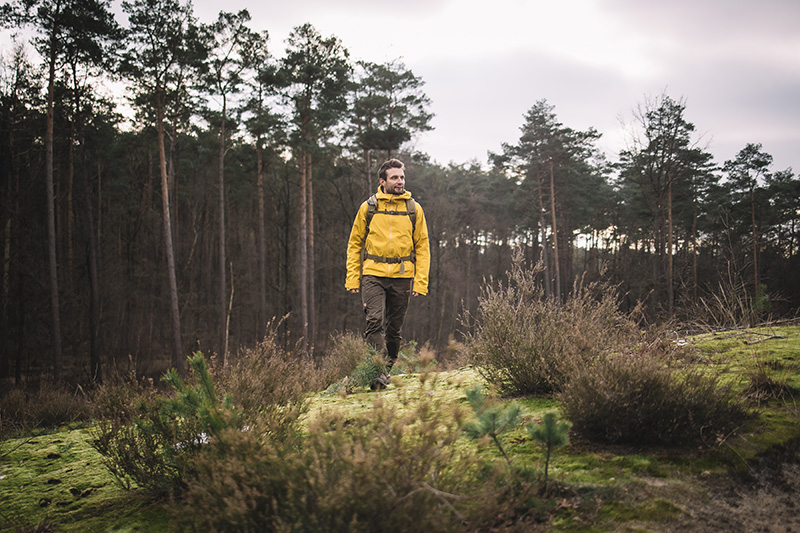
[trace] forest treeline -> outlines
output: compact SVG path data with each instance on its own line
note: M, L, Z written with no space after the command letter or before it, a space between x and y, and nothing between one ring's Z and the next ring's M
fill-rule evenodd
M618 286L625 309L643 301L647 320L697 320L716 324L790 314L800 302L800 180L791 169L773 169L771 156L756 142L744 146L733 161L717 162L701 145L683 99L663 94L632 104L634 120L629 147L617 155L600 153L596 130L579 131L562 124L546 99L533 100L521 123L520 136L489 156L489 166L473 161L445 166L410 148L417 136L433 128L433 104L424 92L424 81L398 60L378 64L353 58L338 37L321 35L311 23L296 27L284 43L273 43L265 29L252 28L249 12L223 13L209 25L196 20L191 4L173 0L128 0L121 3L126 22L122 28L106 2L94 0L15 0L0 7L4 31L20 34L0 64L2 287L0 376L10 383L42 378L74 382L98 381L109 368L153 375L171 365L182 372L187 354L198 349L223 361L263 338L270 327L311 353L322 353L334 332L362 330L361 301L344 290L346 242L357 208L377 186L376 169L385 158L397 155L407 163L408 188L425 209L431 240L431 294L413 301L403 336L442 352L468 325L485 282L504 279L517 248L528 265L542 262L541 282L548 298L564 299L580 280L604 279ZM124 86L124 99L108 88Z

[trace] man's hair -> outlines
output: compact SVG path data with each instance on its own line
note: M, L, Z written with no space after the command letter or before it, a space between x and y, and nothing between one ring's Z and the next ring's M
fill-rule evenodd
M381 166L378 174L380 180L385 180L387 171L389 168L393 168L404 169L404 163L397 159L393 158L384 162Z

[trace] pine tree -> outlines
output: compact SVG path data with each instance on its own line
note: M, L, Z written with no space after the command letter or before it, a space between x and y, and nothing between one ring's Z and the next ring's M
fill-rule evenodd
M534 423L528 426L528 432L531 439L542 444L545 449L545 464L543 488L546 494L547 488L550 459L554 449L564 446L568 443L568 433L571 427L571 423L564 421L557 421L556 414L552 412L545 413L542 425Z
M494 404L487 399L480 386L476 386L466 391L467 399L476 415L476 420L466 425L464 429L472 438L480 438L488 435L498 448L510 467L511 462L499 438L502 433L517 426L521 418L521 408L514 402L506 406Z

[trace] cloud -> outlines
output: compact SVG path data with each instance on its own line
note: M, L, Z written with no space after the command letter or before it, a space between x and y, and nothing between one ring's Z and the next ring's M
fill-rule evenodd
M749 142L760 142L774 157L774 168L800 167L800 30L800 0L559 0L410 0L402 3L386 0L302 0L254 3L243 0L228 0L222 7L227 11L250 10L253 30L269 30L273 55L282 56L287 35L295 27L310 21L323 36L337 35L355 60L386 62L399 59L425 82L424 91L431 97L435 131L422 134L416 147L442 163L486 160L487 151L500 151L502 142L516 143L525 112L541 98L553 105L559 120L573 129L597 128L603 135L599 144L612 159L624 145L627 132L623 124L641 100L664 93L687 101L686 115L719 163L731 158ZM209 0L194 0L195 13L203 23L216 20L221 5Z
M500 152L502 142L514 143L518 140L525 113L539 100L546 99L555 109L558 119L567 126L577 130L585 130L591 127L607 131L618 128L618 114L639 96L622 74L599 68L593 68L555 59L542 52L525 51L489 58L440 61L436 58L420 64L418 74L428 82L424 88L434 103L436 130L423 136L424 146L439 163L463 162L469 159L485 160L487 151ZM618 146L614 141L609 146Z

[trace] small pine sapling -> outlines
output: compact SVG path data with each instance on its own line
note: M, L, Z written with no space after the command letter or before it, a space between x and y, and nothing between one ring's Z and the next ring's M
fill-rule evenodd
M476 419L472 422L465 425L464 430L474 438L489 436L496 445L506 460L511 467L511 461L500 441L499 436L504 432L517 426L521 418L521 410L518 404L514 403L504 406L491 403L484 394L480 386L476 385L467 391L466 396L469 403L476 415Z
M545 464L543 489L545 493L547 492L548 474L551 455L555 449L568 444L568 433L571 427L570 423L566 421L558 421L555 413L549 412L545 414L542 425L531 423L528 427L528 432L531 439L542 444L545 449Z
M165 494L184 486L188 474L192 471L191 461L212 437L218 437L225 428L240 428L240 413L233 405L233 398L227 394L221 401L214 387L213 380L203 355L197 352L188 361L197 384L189 384L182 380L174 369L165 374L162 379L174 392L173 398L163 394L148 402L144 397L138 401L138 415L132 421L120 420L110 421L99 424L93 444L104 458L106 465L117 480L127 488L131 480L141 487L152 491L157 494Z
M188 385L179 377L175 369L171 369L163 376L162 380L173 388L176 394L175 399L166 399L163 403L166 412L173 417L189 420L197 420L205 435L197 437L202 441L208 440L208 434L217 436L224 428L238 425L237 413L234 407L232 395L225 395L221 401L217 395L214 383L207 364L202 353L197 352L187 360L198 382L194 387Z

